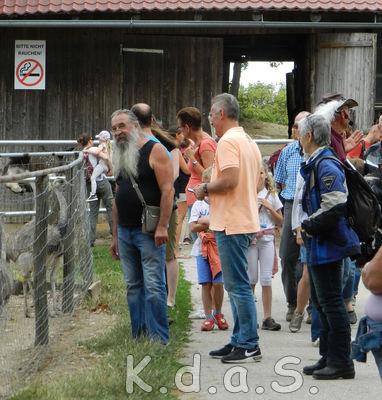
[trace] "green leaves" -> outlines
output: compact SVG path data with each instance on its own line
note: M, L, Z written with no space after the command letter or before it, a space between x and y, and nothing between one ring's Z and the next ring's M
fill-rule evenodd
M284 84L279 85L267 84L258 81L256 84L251 84L247 87L240 86L238 98L241 110L241 119L251 119L283 125L287 125L288 123L286 100L286 89Z

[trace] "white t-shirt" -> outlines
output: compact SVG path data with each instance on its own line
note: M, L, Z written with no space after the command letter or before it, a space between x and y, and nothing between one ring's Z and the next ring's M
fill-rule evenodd
M209 204L204 200L201 201L197 200L193 205L191 211L190 219L189 220L189 225L193 222L197 222L200 217L209 217ZM191 255L196 257L197 256L202 255L202 242L200 238L198 237L194 243L193 247L192 248Z
M267 229L271 229L276 228L270 211L263 206L259 211L259 218L261 230ZM265 187L264 189L257 193L258 199L266 199L271 205L274 210L277 211L283 207L283 206L277 194L273 195L270 192L268 195L268 191ZM262 239L269 240L273 240L273 235L264 235ZM260 202L259 207L260 209Z

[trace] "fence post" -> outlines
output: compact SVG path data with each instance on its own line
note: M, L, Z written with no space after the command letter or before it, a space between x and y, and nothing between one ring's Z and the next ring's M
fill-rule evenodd
M68 214L69 216L66 234L64 240L64 255L63 278L63 286L62 309L63 313L72 313L74 306L74 270L75 266L74 259L74 213L77 211L73 200L74 186L76 182L73 178L73 170L71 167L65 174L67 182L66 195L68 207Z
M47 233L49 209L48 192L48 184L49 180L47 175L36 178L36 206L35 241L33 246L34 268L33 278L34 280L34 293L35 315L35 346L40 345L47 344L49 340L49 323L48 318L49 314L47 298L46 275L46 253Z

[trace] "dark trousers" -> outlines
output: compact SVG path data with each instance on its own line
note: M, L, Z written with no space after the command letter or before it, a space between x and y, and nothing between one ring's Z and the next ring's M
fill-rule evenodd
M308 269L310 285L311 298L320 316L322 325L320 333L320 355L327 360L327 364L334 367L343 367L351 365L350 352L351 331L348 316L345 307L342 295L342 259L335 262L312 266Z
M284 219L280 244L279 254L281 259L281 264L282 268L281 277L287 302L289 305L296 306L297 302L297 269L300 263L299 258L300 247L296 242L296 238L292 230L291 223L291 217L293 201L287 199L284 204Z

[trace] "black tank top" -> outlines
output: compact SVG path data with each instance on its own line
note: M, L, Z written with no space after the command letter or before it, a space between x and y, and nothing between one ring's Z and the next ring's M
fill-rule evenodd
M129 177L125 178L118 176L115 182L118 184L118 188L115 199L118 213L118 224L128 228L136 228L141 226L142 205L131 182ZM139 151L138 171L138 175L135 179L147 205L159 206L160 204L161 195L154 171L149 164L149 157L155 142L150 140L145 143Z

